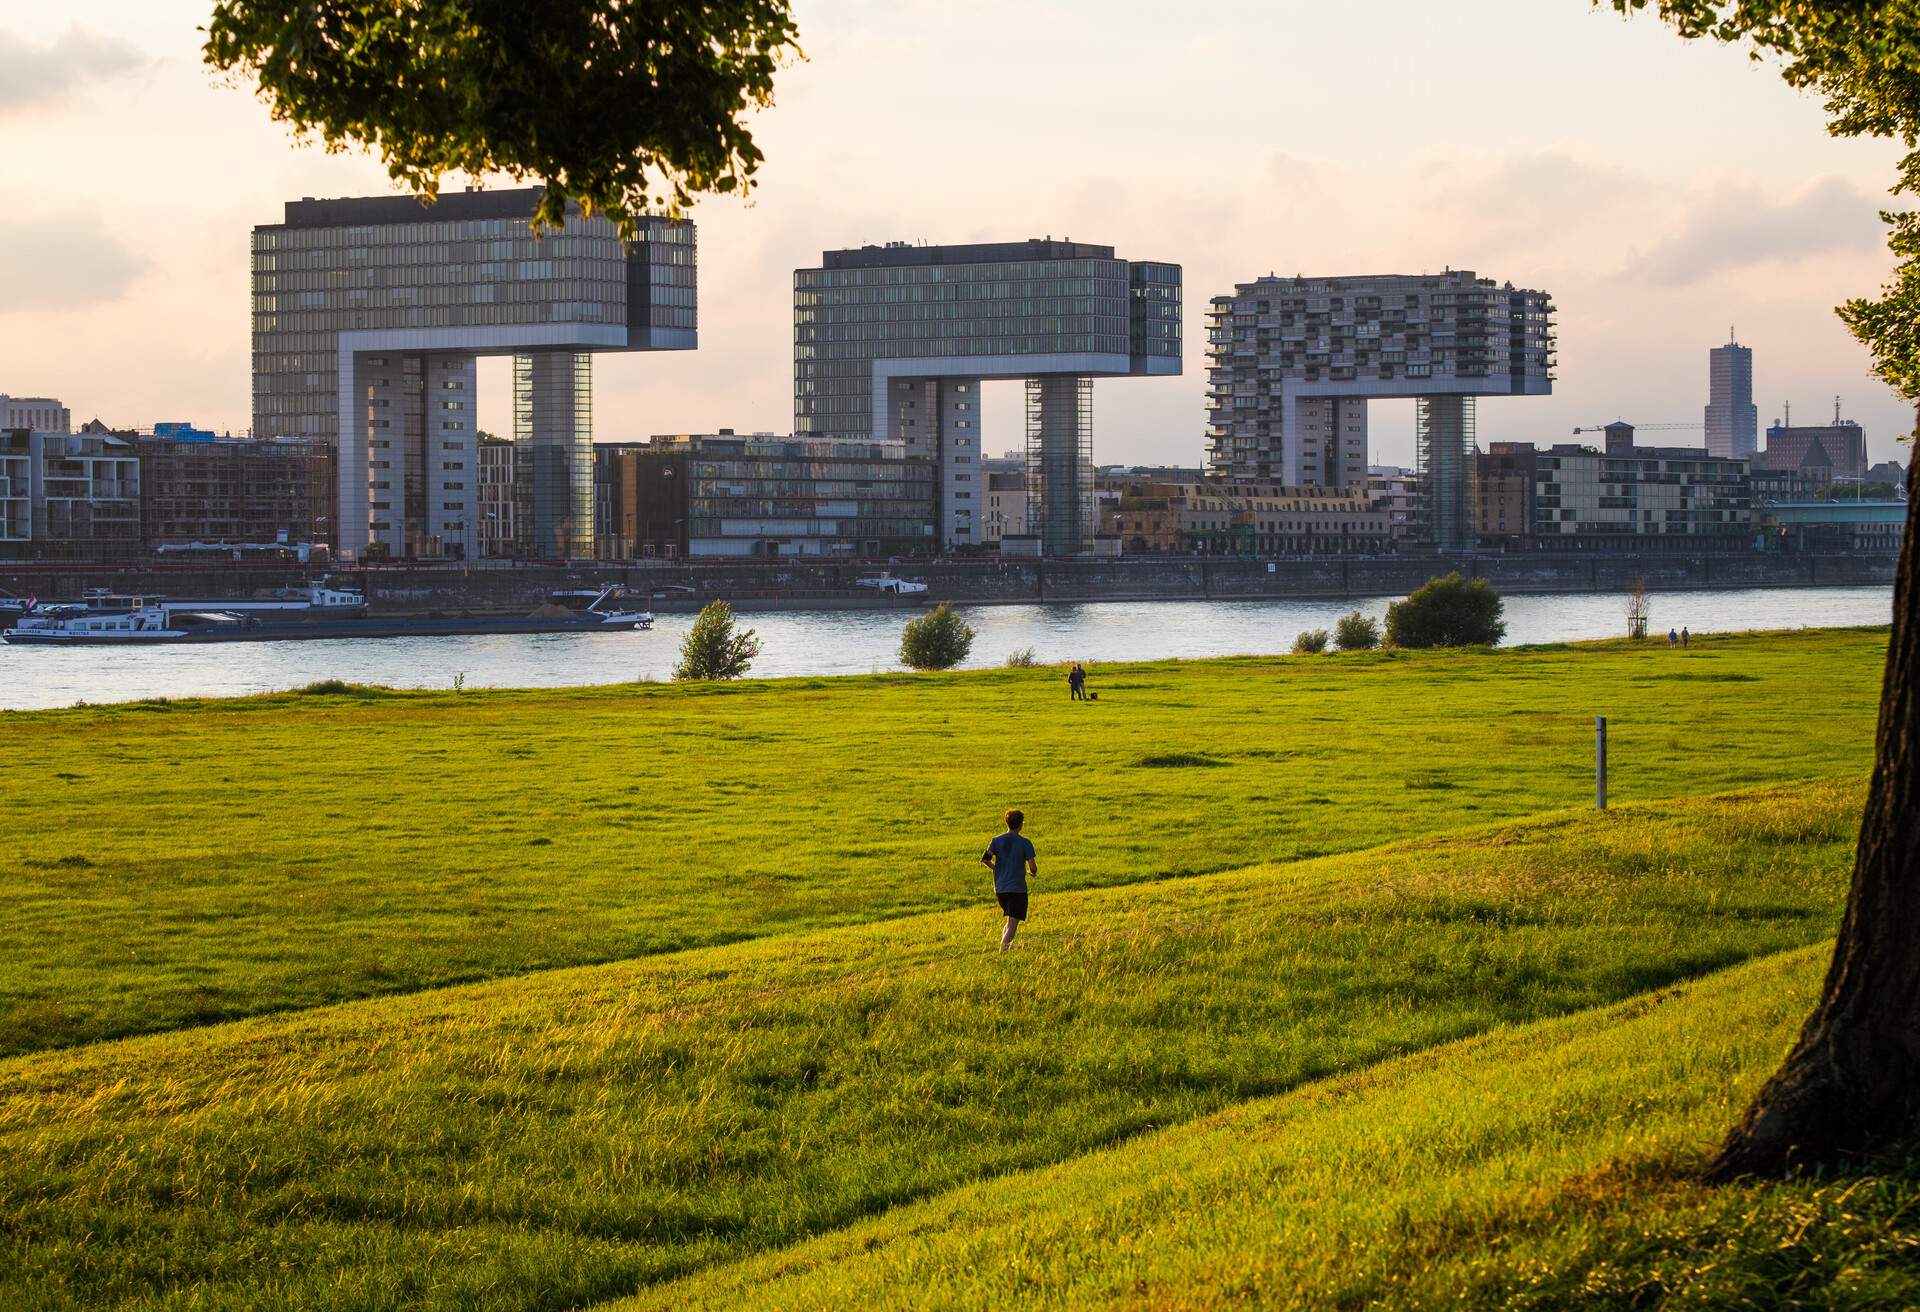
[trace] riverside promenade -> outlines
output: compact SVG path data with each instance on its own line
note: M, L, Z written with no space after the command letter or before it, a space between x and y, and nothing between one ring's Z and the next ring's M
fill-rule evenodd
M1173 600L1333 599L1407 593L1431 577L1456 570L1510 593L1615 592L1639 577L1654 591L1767 587L1871 586L1892 583L1895 562L1891 556L1734 554L1584 555L1467 553L1307 559L1140 557L1103 560L930 560L881 563L772 561L525 564L499 561L386 565L322 570L286 565L162 566L52 564L0 564L0 588L45 599L78 597L86 588L180 596L244 597L257 588L293 585L321 572L366 591L371 607L384 613L525 612L554 590L610 581L669 594L653 600L654 609L669 613L721 597L740 609L910 608L943 600L969 604ZM881 595L854 582L885 571L927 583L928 592L903 598Z

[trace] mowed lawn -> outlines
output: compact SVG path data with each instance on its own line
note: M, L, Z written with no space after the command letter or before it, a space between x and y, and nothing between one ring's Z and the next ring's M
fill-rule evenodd
M1040 854L1039 924L1053 894L1363 849L1396 839L1589 802L1594 714L1612 717L1613 796L1627 802L1867 771L1886 636L1880 628L1702 639L1686 652L1622 643L1485 652L1268 658L1097 667L1094 704L1070 704L1058 670L525 692L301 695L0 714L0 1053L23 1052L360 997L985 903L988 889L976 857L1007 805L1025 807Z
M1015 952L1002 955L983 911L946 911L0 1060L0 1307L564 1309L715 1271L712 1283L657 1291L662 1304L1019 1306L1027 1293L1164 1306L1213 1279L1214 1301L1289 1289L1288 1255L1377 1284L1403 1267L1363 1251L1381 1241L1409 1261L1443 1242L1470 1257L1475 1223L1526 1192L1528 1170L1548 1182L1634 1144L1641 1109L1708 1108L1721 1120L1805 1004L1812 959L1735 1006L1706 991L1688 1026L1624 1027L1662 989L1830 936L1843 895L1862 786L1849 776L1599 813L1578 809L1303 863L1051 896ZM1397 1097L1381 1081L1330 1085L1303 1104L1331 1115L1323 1159L1286 1111L1257 1110L1172 1144L1165 1181L1131 1158L1084 1158L1143 1135L1418 1051L1438 1074ZM1534 1061L1561 1033L1507 1040L1455 1070L1443 1044L1637 997L1633 1010L1601 1018L1594 1066ZM851 1226L853 1240L739 1273L719 1267ZM986 1194L939 1195L1006 1176L1012 1214ZM1108 1190L1144 1205L1125 1217L1104 1204ZM1658 1059L1640 1084L1628 1057Z

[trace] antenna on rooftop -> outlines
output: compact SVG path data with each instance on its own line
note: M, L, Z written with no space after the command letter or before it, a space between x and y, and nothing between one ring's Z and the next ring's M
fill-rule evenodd
M1784 417L1783 426L1787 427L1791 427L1791 405L1790 400L1783 403L1784 409Z
M1835 426L1841 425L1841 398L1837 393L1834 398L1834 422Z

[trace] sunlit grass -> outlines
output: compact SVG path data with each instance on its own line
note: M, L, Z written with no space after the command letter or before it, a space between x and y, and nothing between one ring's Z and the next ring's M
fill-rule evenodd
M1150 881L1325 854L1581 803L1591 797L1592 715L1612 717L1613 797L1626 802L1867 770L1884 629L1705 639L1684 653L1651 644L1426 655L1383 653L1096 667L1097 703L1070 703L1054 669L527 692L390 693L352 687L229 701L172 701L0 716L0 1053L28 1051L363 997L982 903L986 888L975 858L1007 805L1023 806L1042 859L1037 906L1064 890Z

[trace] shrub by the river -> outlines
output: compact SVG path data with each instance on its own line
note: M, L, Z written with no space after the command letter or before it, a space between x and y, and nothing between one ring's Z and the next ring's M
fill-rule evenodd
M1293 654L1317 654L1326 651L1330 635L1324 630L1310 630L1301 632L1295 639L1291 649Z
M959 664L970 652L976 631L953 610L950 603L942 602L930 611L909 621L903 629L898 659L904 664L917 670L944 670Z
M674 676L675 680L727 680L743 677L762 647L754 629L736 630L730 606L724 601L714 600L702 609L683 641Z
M1392 603L1388 608L1386 634L1389 645L1405 648L1424 648L1498 645L1507 628L1502 620L1503 603L1498 593L1483 579L1466 580L1456 572L1429 580L1404 600Z
M1381 635L1378 621L1357 611L1341 617L1337 622L1334 631L1334 640L1340 651L1352 651L1373 649L1379 645Z

